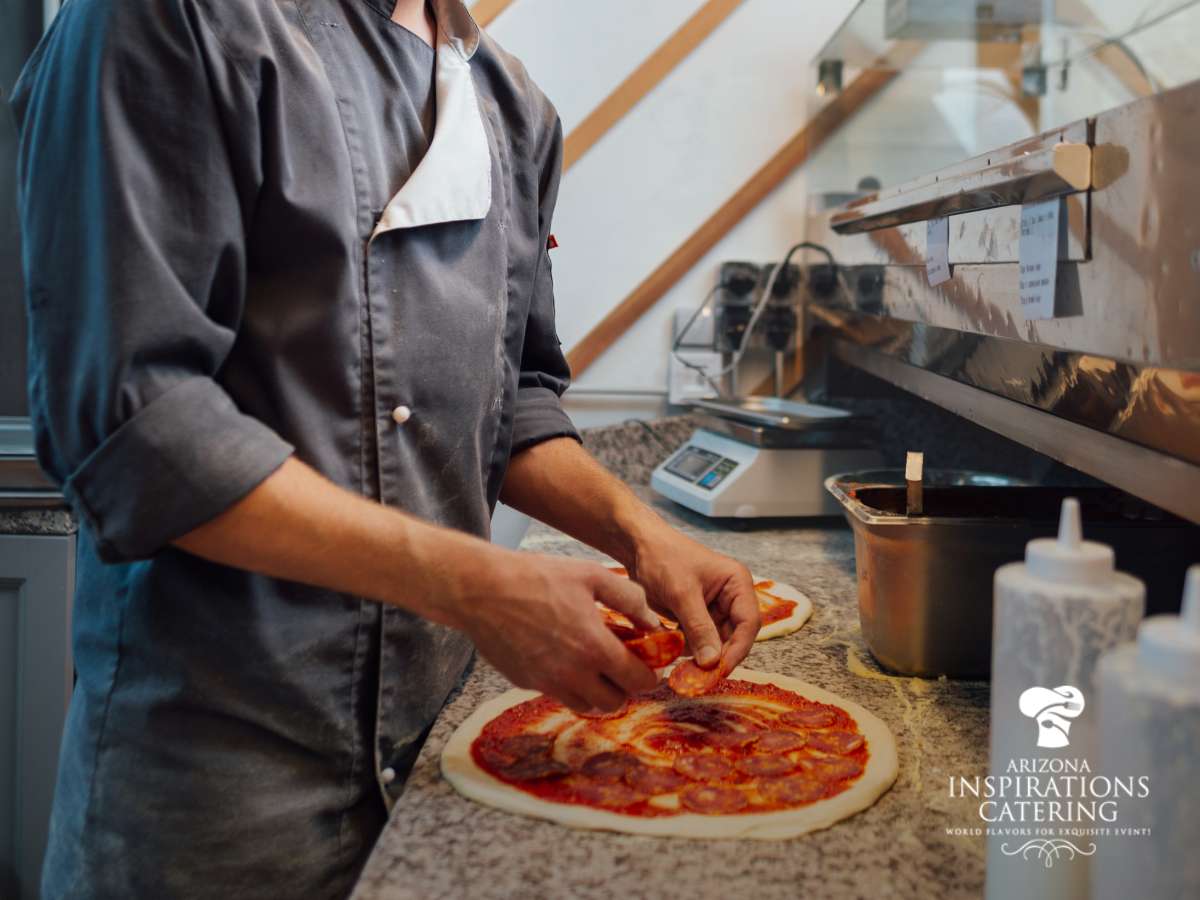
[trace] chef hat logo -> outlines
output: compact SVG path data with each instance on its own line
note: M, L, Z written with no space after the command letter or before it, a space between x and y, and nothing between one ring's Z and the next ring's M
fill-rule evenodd
M1063 685L1053 689L1037 686L1025 690L1019 697L1019 708L1022 714L1037 721L1038 729L1037 747L1045 748L1063 748L1069 745L1070 720L1081 715L1085 705L1083 693L1075 686Z

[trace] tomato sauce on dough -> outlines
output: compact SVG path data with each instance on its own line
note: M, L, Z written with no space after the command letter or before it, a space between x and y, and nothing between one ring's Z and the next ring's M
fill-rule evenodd
M486 725L470 747L473 760L482 770L520 790L550 802L581 805L632 816L655 817L692 813L723 815L767 812L806 806L846 791L865 772L870 750L853 717L835 705L818 703L774 685L727 678L703 697L677 697L666 684L632 700L619 715L602 718L578 717L549 696L540 696L507 709Z

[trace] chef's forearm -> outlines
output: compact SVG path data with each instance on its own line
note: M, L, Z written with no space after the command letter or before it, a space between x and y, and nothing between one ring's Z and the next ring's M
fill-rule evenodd
M385 507L337 486L292 457L237 504L174 542L181 549L219 563L275 577L319 586L396 605L443 625L460 626L464 594L454 589L465 571L485 575L489 567L502 568L504 551L472 536L430 524L392 508Z
M572 438L560 438L537 444L512 457L501 493L503 502L608 554L626 566L633 567L639 548L668 530L669 526L622 482L597 462Z

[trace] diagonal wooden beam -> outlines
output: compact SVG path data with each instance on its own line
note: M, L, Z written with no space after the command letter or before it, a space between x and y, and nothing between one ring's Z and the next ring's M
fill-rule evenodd
M567 355L571 370L576 378L611 346L644 314L650 309L714 246L785 179L898 75L898 70L872 68L862 72L834 99L825 106L762 167L620 303L582 338Z
M709 0L664 42L581 122L565 139L563 167L564 173L595 144L614 125L651 91L737 9L745 0Z
M487 27L492 22L514 2L514 0L478 0L470 9L471 16L481 28Z

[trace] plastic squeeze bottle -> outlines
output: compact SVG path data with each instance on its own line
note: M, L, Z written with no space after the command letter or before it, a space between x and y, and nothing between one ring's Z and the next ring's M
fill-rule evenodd
M1163 615L1147 618L1138 629L1136 643L1125 644L1102 655L1098 668L1101 772L1117 785L1116 820L1112 835L1104 837L1092 862L1093 896L1099 900L1134 897L1144 900L1200 897L1200 568L1199 564L1188 570L1181 616Z
M1144 611L1144 585L1138 579L1115 570L1113 549L1103 544L1082 540L1078 501L1069 498L1063 502L1057 538L1035 539L1027 544L1025 562L1003 565L995 574L991 694L990 803L980 806L987 834L987 900L1042 898L1046 900L1087 900L1089 860L1096 846L1091 830L1104 825L1088 818L1095 805L1082 781L1097 771L1095 669L1100 653L1132 638Z

